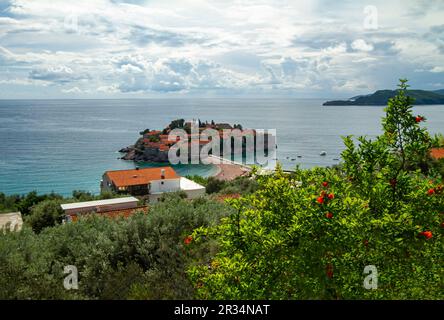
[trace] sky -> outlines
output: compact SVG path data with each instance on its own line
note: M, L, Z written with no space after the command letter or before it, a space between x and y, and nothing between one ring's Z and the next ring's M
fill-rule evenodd
M45 98L242 97L346 98L379 90L395 88L399 78L408 78L413 89L444 89L444 0L341 1L333 0L264 1L142 0L125 1L113 0L16 0L10 1L0 0L0 99Z

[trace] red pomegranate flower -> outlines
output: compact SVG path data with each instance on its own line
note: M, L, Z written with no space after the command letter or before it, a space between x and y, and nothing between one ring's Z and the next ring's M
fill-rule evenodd
M395 187L397 183L397 180L395 179L390 179L390 185L393 187Z
M433 237L433 235L431 231L424 231L419 234L423 236L427 239L427 240Z
M187 245L189 245L192 241L193 240L192 236L187 236L184 240L184 244Z
M366 246L367 247L369 243L369 242L366 238L363 242L364 246Z
M433 235L431 231L426 231L423 233L427 240L428 239L429 239L433 237Z
M320 204L323 204L324 202L324 198L325 197L321 196L317 198L317 202Z
M329 219L333 218L333 214L331 212L327 212L325 216L327 216L325 217Z
M331 193L329 194L328 195L329 200L330 199L334 199L334 195L335 194Z
M421 116L416 116L415 120L417 124L418 123L419 123L423 121L425 119Z
M323 187L327 187L328 185L328 181L327 183L326 181L322 183Z
M429 189L427 193L429 194L427 195L433 195L435 193L435 189L431 188L432 189Z

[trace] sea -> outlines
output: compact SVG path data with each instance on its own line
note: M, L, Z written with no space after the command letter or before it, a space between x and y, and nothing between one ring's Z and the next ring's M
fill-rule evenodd
M136 163L121 160L118 150L134 143L144 129L162 129L172 121L179 118L240 124L245 128L260 129L275 129L277 137L277 158L284 168L291 170L298 165L303 168L318 166L330 166L340 162L340 155L344 147L341 136L349 135L374 137L381 133L381 118L384 114L384 106L321 106L326 99L286 99L216 98L190 99L71 100L0 100L0 192L7 194L23 194L34 190L41 194L53 192L68 196L75 190L84 190L97 194L100 190L99 185L103 173L108 170L135 168ZM425 125L431 133L444 133L444 105L414 106L414 112L427 118ZM174 167L179 174L209 176L215 174L217 168L212 165L179 165ZM136 164L144 168L154 164ZM319 155L324 151L326 155Z

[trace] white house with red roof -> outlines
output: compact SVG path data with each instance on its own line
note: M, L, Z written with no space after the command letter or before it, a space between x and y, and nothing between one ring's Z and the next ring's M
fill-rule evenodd
M101 183L101 191L109 191L117 193L124 193L136 196L148 196L150 202L155 202L165 193L181 191L185 192L188 198L193 199L201 196L205 194L205 187L177 174L172 167L166 166L167 167L145 168L139 168L128 170L124 170L108 171L104 173Z

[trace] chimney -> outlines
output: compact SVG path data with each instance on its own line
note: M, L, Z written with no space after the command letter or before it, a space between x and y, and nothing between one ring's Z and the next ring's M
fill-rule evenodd
M139 167L136 167L136 170L139 170Z
M161 169L161 179L165 179L165 169Z

